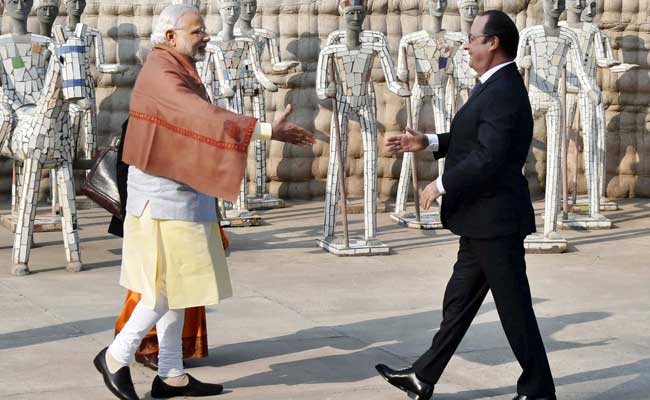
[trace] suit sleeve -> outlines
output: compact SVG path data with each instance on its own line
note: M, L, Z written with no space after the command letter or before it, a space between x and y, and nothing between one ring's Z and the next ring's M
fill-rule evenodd
M437 160L446 157L449 145L450 137L450 133L442 133L444 134L439 134L437 135L438 141L438 150L433 152L434 158Z
M489 184L499 172L510 156L511 140L516 133L519 108L511 107L512 99L508 100L504 94L500 93L496 95L492 94L489 102L482 108L478 126L478 142L474 149L470 151L464 159L452 168L445 171L442 178L443 185L447 193L454 196L470 194L479 190Z

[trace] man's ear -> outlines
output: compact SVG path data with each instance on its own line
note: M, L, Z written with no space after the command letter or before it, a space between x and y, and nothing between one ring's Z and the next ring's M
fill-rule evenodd
M172 30L169 30L165 32L165 37L168 43L170 43L170 44L174 42L176 37L176 33Z
M492 36L491 39L489 50L491 51L495 51L500 48L500 38L497 36Z

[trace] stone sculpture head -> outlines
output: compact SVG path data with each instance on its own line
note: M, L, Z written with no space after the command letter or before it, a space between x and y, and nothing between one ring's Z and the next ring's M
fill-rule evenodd
M569 0L567 11L575 14L579 15L583 12L586 7L586 0Z
M7 14L12 20L26 23L31 11L33 7L33 0L6 0L5 3L5 7Z
M204 21L197 8L190 5L169 5L160 14L151 37L151 42L155 45L165 45L172 48L196 62L205 60L206 48L210 38L207 33Z
M545 16L555 21L559 20L561 14L565 11L566 5L565 0L543 0L543 7Z
M368 1L364 0L339 0L338 7L339 14L345 17L344 18L346 23L347 29L358 32L362 31L362 28L367 12L366 6Z
M435 18L442 18L446 9L448 4L448 0L427 0L430 15Z
M241 14L241 5L239 0L221 0L219 3L219 10L222 20L223 25L226 27L234 27L239 18Z
M459 0L458 3L459 12L463 21L470 23L474 21L479 12L479 4L477 0Z
M597 8L597 4L595 0L587 0L587 4L585 9L582 13L582 17L581 19L585 22L593 22L594 17L596 16Z
M86 0L66 0L66 8L68 15L73 17L80 18L82 15L85 9L86 5Z
M43 25L51 27L55 21L59 13L60 4L59 0L40 0L35 6L37 13L38 21ZM43 34L43 32L40 33Z
M257 11L257 0L241 0L241 12L240 19L245 22L249 23L253 20L256 15Z

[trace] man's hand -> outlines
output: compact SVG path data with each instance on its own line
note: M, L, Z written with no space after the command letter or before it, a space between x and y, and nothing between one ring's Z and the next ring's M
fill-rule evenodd
M394 154L406 152L417 152L425 149L428 145L428 141L425 135L409 128L405 129L409 132L405 134L388 137L385 142L386 146L391 154Z
M315 140L312 133L301 127L287 121L287 117L291 113L292 109L291 105L287 105L284 111L278 114L275 118L272 125L272 138L270 139L303 146L310 146L315 143Z
M437 182L433 181L425 187L421 195L421 206L424 210L428 210L431 206L442 194L438 191Z

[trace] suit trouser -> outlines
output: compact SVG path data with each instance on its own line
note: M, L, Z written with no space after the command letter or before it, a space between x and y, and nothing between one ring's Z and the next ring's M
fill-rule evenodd
M533 309L524 256L523 238L519 235L493 239L472 239L461 236L457 262L445 292L443 304L443 318L440 327L433 340L431 348L416 361L413 366L418 377L433 384L437 382L477 313L488 291L491 290L502 325L510 345L523 371L518 381L517 392L524 395L535 396L544 396L556 393L548 361Z

